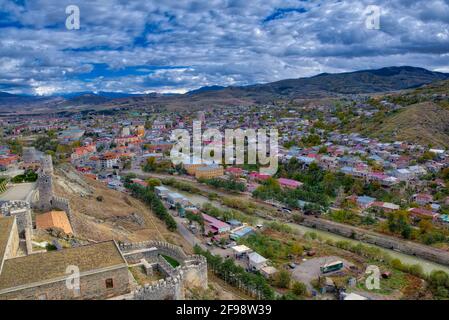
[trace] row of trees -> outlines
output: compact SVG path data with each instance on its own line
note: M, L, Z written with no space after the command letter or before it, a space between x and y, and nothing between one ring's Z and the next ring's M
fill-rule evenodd
M131 182L131 178L129 176L125 178L125 187L130 191L133 196L140 199L146 203L156 215L163 221L164 221L169 231L174 231L177 229L177 224L173 217L170 215L160 199L154 192L153 186L145 187Z
M234 179L222 179L214 178L212 179L202 179L198 180L202 183L205 183L216 188L219 188L231 191L242 192L246 191L246 187L245 183L239 182Z
M314 203L320 206L328 207L330 203L330 199L323 191L319 185L303 185L302 187L295 189L282 189L275 178L269 178L252 193L254 197L264 200L275 200L284 203L292 208L299 208L298 200Z
M151 157L147 158L146 163L143 165L142 170L146 172L168 172L172 169L172 165L171 161L166 160L162 161L157 161L156 157Z
M179 181L173 178L168 178L170 179L162 179L162 183L165 185L171 186L176 189L190 193L197 194L201 194L201 190L192 185L188 183L185 183L181 181Z
M429 245L437 243L447 243L449 239L448 235L448 231L437 227L428 219L421 219L417 225L419 228L412 227L412 222L409 213L403 210L401 210L388 214L387 219L380 227L385 230L385 229L394 234L399 235L405 239L417 240L424 244Z
M15 183L31 182L35 182L38 178L38 174L35 171L31 170L26 170L24 174L18 175L11 179L12 182Z
M206 250L201 249L199 246L195 246L193 251L197 254L200 254L206 257L210 269L218 276L231 285L245 289L250 294L256 296L260 299L272 300L275 296L273 290L266 279L262 275L253 273L246 272L241 266L236 265L232 259L224 259L220 256L216 256Z

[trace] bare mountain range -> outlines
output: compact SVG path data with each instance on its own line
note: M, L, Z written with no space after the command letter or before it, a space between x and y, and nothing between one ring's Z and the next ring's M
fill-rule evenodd
M241 105L265 103L281 99L300 99L334 97L351 94L361 94L390 92L407 89L415 88L441 80L449 79L449 74L431 71L421 68L406 66L400 67L390 67L374 70L367 70L335 74L324 73L309 78L288 79L270 83L236 87L227 87L213 86L200 88L184 94L163 95L154 93L146 95L136 95L124 93L104 92L94 93L90 92L74 93L68 93L60 96L46 97L16 95L0 92L0 109L15 107L21 107L25 109L30 109L35 105L41 110L49 108L62 109L69 107L80 106L109 107L128 107L152 104L169 107L199 107L215 105Z

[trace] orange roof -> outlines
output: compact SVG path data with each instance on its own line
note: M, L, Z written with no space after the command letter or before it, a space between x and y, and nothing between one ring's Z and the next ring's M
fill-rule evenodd
M73 230L69 221L67 215L64 211L51 211L46 213L42 214L36 216L36 228L41 229L58 228L63 230L67 234L73 234Z
M101 155L101 159L106 160L110 159L114 159L118 158L118 155L114 153L108 153L110 152L106 153L102 156Z
M86 173L83 175L85 176L92 179L97 180L97 176L96 174Z
M16 155L7 155L9 156L4 156L0 157L0 164L7 165L8 165L17 160L18 158L18 156Z

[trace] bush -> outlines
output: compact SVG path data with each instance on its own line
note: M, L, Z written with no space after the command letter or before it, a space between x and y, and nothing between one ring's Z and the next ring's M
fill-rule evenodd
M305 284L301 282L294 282L293 286L292 287L292 291L295 295L300 296L306 295L307 291L307 288Z
M292 217L294 222L298 223L302 223L304 221L304 217L298 214L293 214Z
M51 244L47 244L46 246L46 250L49 251L56 251L57 249L55 245Z
M275 275L274 279L274 283L277 287L282 288L289 288L290 286L291 280L291 276L289 272L285 270L281 270Z
M284 294L278 299L281 300L298 300L298 296L296 295L292 292L288 292Z
M310 239L315 240L317 238L317 234L314 232L309 232L309 231L305 233L304 236L306 239Z
M409 266L409 273L418 277L423 278L425 277L423 269L420 265L414 264L416 265L413 265Z
M273 230L284 233L293 233L293 230L289 225L285 224L275 221L274 221L267 224L268 227Z
M391 264L391 266L395 269L399 270L403 269L403 265L401 261L398 259L393 259L390 264Z

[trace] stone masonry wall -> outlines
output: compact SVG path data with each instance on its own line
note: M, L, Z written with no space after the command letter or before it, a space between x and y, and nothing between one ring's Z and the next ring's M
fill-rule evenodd
M20 240L18 234L18 230L16 221L15 221L12 228L9 239L8 240L4 257L4 260L9 259L16 257L18 251Z
M125 253L131 251L155 247L158 251L158 254L162 254L170 256L174 258L179 261L183 261L189 258L180 247L171 244L166 242L160 241L144 241L146 242L130 243L123 243L119 244L121 251Z
M187 287L198 287L207 288L207 262L205 257L197 255L187 256L181 248L165 242L157 241L148 241L148 242L121 244L119 246L126 260L130 263L137 263L143 260L157 263L158 267L168 278L162 279L155 283L146 285L137 289L134 293L133 299L138 300L148 300L185 299L185 291ZM180 266L175 268L168 263L161 255L165 255L175 259L180 262Z
M178 275L178 276L159 280L155 283L150 285L146 285L137 289L134 293L134 300L181 300L185 298L182 280L182 276Z
M45 299L52 300L67 300L80 299L84 300L99 299L106 299L115 296L124 294L129 292L129 279L128 270L125 266L122 268L98 273L81 277L80 282L80 295L76 297L74 291L67 288L65 280L49 284L42 284L29 288L7 293L3 293L0 290L0 300L8 300L12 299L29 300ZM112 277L114 286L111 290L106 288L106 279L111 279Z
M74 219L73 213L70 206L69 200L65 198L54 196L53 197L51 203L52 203L52 207L55 208L65 211L70 222L72 227L73 232L76 234Z
M38 209L42 211L48 211L52 209L53 189L52 175L43 174L39 174L38 180L37 182L39 194Z
M31 210L29 202L25 201L20 201L14 200L16 201L10 201L3 203L0 207L0 212L6 216L16 216L17 226L19 234L23 234L26 228L32 228L32 219Z

